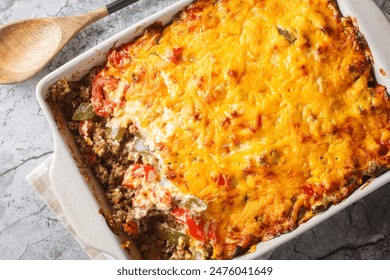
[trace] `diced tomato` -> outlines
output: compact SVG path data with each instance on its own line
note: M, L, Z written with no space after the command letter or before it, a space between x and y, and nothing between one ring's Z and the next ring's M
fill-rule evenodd
M181 208L175 208L172 212L172 214L176 219L177 220L182 223L186 223L188 214L188 210Z
M149 181L147 180L157 177L157 175L154 167L150 165L140 164L133 164L126 170L122 184L122 185L127 187L134 188L133 184L133 180L136 178L145 178L145 181Z
M119 68L124 66L130 62L130 58L126 52L126 50L124 49L119 50L113 49L115 50L111 50L108 54L108 60L114 67Z
M155 168L151 165L139 164L135 164L130 167L130 171L132 172L135 177L145 177L146 182L148 180L150 175L152 175L152 173L155 173ZM134 173L141 168L143 170L142 174L135 175Z
M203 242L207 240L210 240L214 242L217 240L216 230L217 226L215 222L208 223L201 217L196 218L191 215L187 209L180 208L176 208L172 211L172 215L176 218L176 220L182 223L187 225L189 230L190 235L196 239Z
M204 222L205 221L201 220L198 222L193 218L187 218L187 224L189 228L189 231L192 236L198 240L203 241L206 239L204 231Z
M260 113L257 118L256 123L257 128L261 127L262 125L262 116Z
M230 184L230 179L229 175L224 175L220 174L218 178L217 184L219 185L217 186L229 186Z
M118 79L110 76L103 76L101 71L95 78L92 84L92 93L91 102L94 108L95 114L103 117L107 117L111 114L113 110L117 105L117 104L108 98L103 88L105 87L110 90L115 90L118 84Z
M172 53L171 54L170 59L174 64L178 64L181 61L183 52L183 48L181 47L176 47L172 49Z
M199 219L198 221L193 217L190 215L188 210L181 208L177 208L172 211L172 215L180 222L187 225L189 229L189 233L196 239L204 242L205 240L204 227L205 223L203 219Z
M236 70L229 69L228 71L228 75L233 78L237 78L238 74Z
M313 196L315 192L314 193L313 187L305 185L306 186L304 186L301 188L304 193L309 196Z
M154 173L155 175L155 168L153 166L149 165L143 165L144 175L145 173L145 179L147 180L149 179L149 175L150 176Z

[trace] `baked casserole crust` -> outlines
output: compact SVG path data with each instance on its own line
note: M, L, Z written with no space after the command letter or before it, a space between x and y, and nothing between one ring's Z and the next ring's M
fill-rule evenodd
M51 102L60 106L80 148L86 164L91 167L106 190L113 211L107 219L113 229L123 231L133 239L144 258L185 259L229 259L247 251L254 245L293 230L299 225L333 204L338 204L365 182L390 166L389 98L385 88L377 83L373 77L369 47L350 17L341 17L336 2L327 0L206 0L195 2L178 14L172 23L165 27L156 23L134 41L109 51L106 65L93 71L80 82L58 81L52 88Z

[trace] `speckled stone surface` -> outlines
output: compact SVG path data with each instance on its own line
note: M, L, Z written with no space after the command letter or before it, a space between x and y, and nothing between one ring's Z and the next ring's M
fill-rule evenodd
M35 99L35 87L38 81L48 73L100 42L128 26L176 1L174 0L140 0L139 2L92 25L75 38L35 77L15 85L0 86L0 259L88 259L87 255L68 233L24 179L26 175L53 152L52 133ZM390 186L387 185L299 237L280 247L272 254L271 259L390 259ZM0 25L10 21L24 18L73 15L89 11L109 3L105 0L90 0L86 1L68 0L46 1L40 0L0 0ZM374 0L386 14L390 20L390 0Z

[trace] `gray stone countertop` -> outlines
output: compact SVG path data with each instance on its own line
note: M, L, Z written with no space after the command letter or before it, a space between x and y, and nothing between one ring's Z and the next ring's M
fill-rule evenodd
M0 86L0 255L0 259L88 259L86 254L25 180L25 176L53 152L52 133L37 103L35 96L35 87L39 80L47 74L93 46L128 26L176 1L174 0L140 0L139 2L90 26L75 38L36 76L24 82L14 85ZM280 247L271 255L271 259L390 259L390 188L388 184L379 190L349 207L301 236ZM44 1L40 0L0 0L0 25L11 21L25 18L74 15L106 5L111 1L105 0L89 0L85 1L71 0ZM374 0L386 14L390 19L390 0Z

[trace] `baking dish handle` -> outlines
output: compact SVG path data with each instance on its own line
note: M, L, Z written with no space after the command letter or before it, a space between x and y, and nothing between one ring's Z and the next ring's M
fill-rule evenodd
M77 236L86 244L91 247L106 253L117 259L128 259L129 257L121 247L119 240L108 227L103 216L98 214L99 210L99 206L95 198L81 176L70 176L70 174L80 173L74 162L74 160L66 149L66 145L58 135L54 134L54 153L49 174L52 185L52 191L58 200L62 208L64 213L74 230Z

